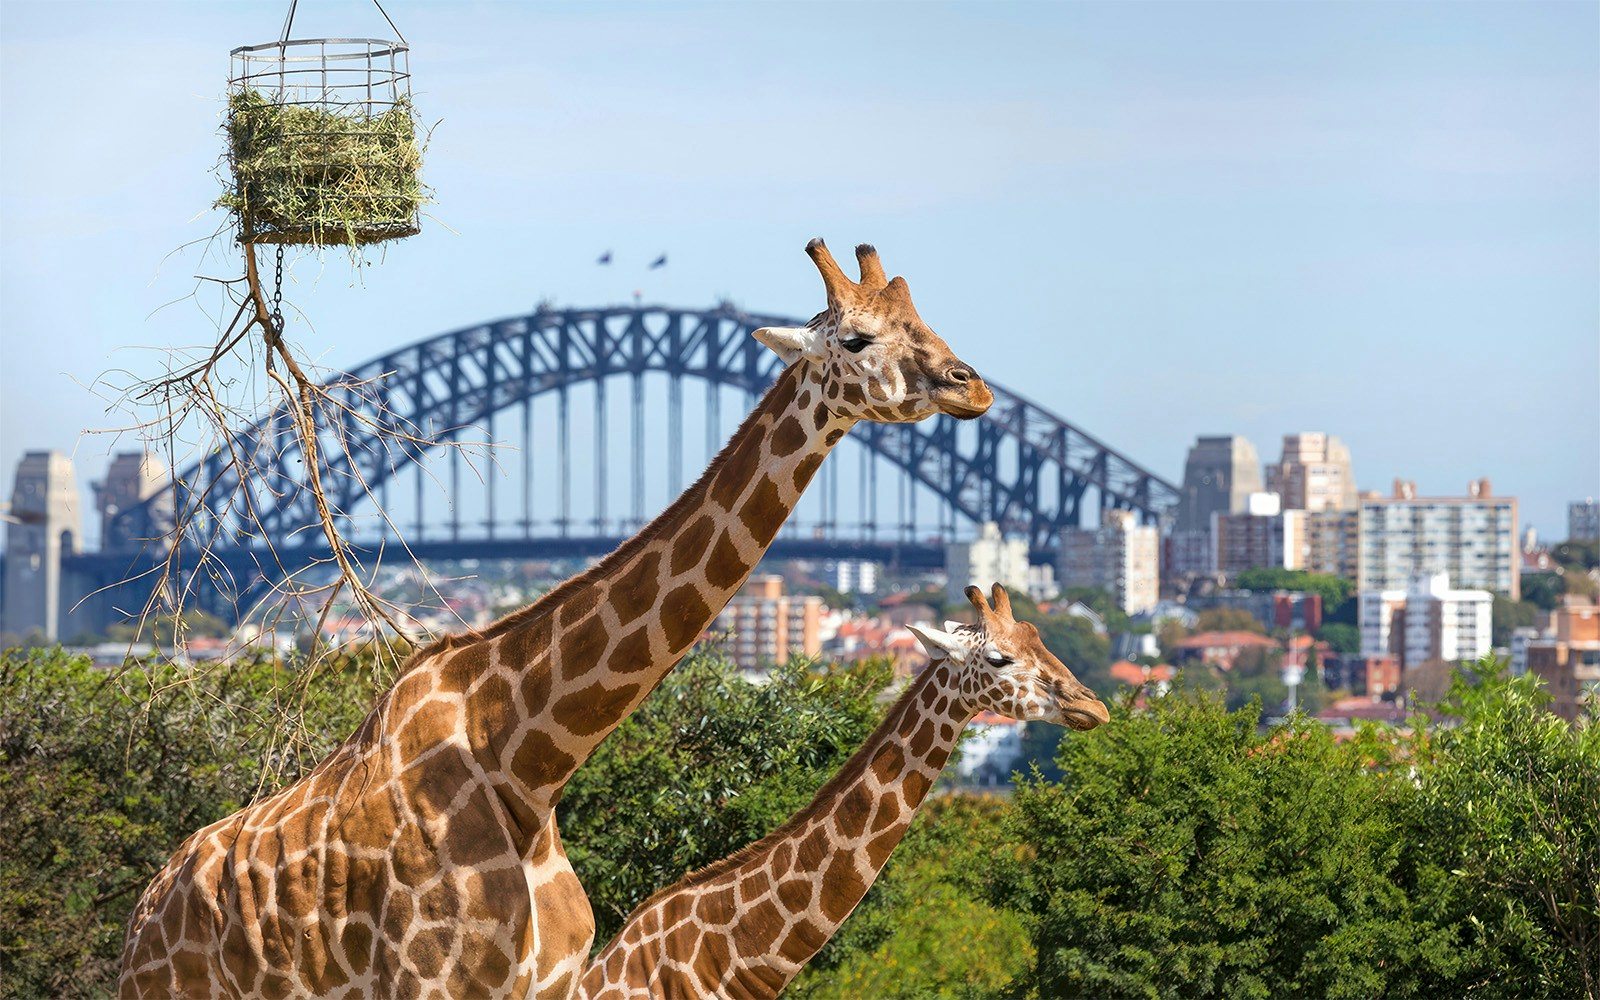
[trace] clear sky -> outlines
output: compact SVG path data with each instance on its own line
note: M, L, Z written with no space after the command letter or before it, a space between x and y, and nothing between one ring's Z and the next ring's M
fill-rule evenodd
M1489 475L1547 540L1564 536L1566 503L1600 493L1600 4L1536 3L426 3L391 0L389 11L412 45L417 102L435 129L425 173L438 198L423 236L397 245L354 280L342 256L300 261L286 296L306 313L292 335L332 366L352 366L393 345L528 309L545 297L572 306L644 300L700 308L727 297L754 311L809 315L822 304L820 282L800 248L814 234L838 248L873 241L892 273L906 274L923 316L979 371L1032 398L1173 481L1196 434L1241 433L1275 461L1283 433L1325 429L1347 442L1363 489L1410 477L1425 494L1463 494L1469 479ZM23 450L50 447L76 454L80 479L99 478L115 440L80 432L119 423L85 387L107 368L154 374L157 358L132 346L199 344L215 334L193 276L233 276L237 263L213 210L229 49L277 38L286 2L3 2L0 20L0 470L6 491ZM295 35L383 35L377 11L353 0L305 0Z

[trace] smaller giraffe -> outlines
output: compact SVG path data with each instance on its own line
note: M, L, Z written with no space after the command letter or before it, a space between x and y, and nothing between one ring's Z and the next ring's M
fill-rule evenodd
M1109 720L1106 706L1045 648L1034 625L1014 620L1007 592L996 583L991 607L978 587L968 587L965 594L980 614L978 624L955 626L951 632L913 628L932 658L863 746L801 811L771 835L655 894L632 913L621 932L591 961L578 988L582 1000L683 1000L700 997L775 998L835 932L860 901L905 833L968 722L985 709L1025 720L1045 720L1087 731Z

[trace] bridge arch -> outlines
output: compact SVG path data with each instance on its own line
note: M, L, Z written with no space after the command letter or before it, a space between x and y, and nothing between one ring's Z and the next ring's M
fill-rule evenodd
M763 325L802 325L804 320L747 313L726 304L705 311L642 305L560 310L542 306L531 313L470 326L405 345L358 366L329 386L356 412L339 431L357 441L372 428L442 428L436 439L449 441L498 413L542 395L623 375L658 372L741 389L753 396L765 390L782 367L777 357L748 335ZM1044 408L988 379L997 399L989 412L963 430L948 416L909 425L859 424L850 438L938 495L959 515L973 522L996 521L1006 531L1024 534L1035 550L1054 548L1060 529L1080 525L1092 489L1100 506L1135 510L1152 523L1172 512L1179 489ZM176 504L199 512L189 534L223 548L258 546L261 534L278 541L316 521L314 505L298 471L302 458L287 427L288 414L279 412L241 432L229 445L178 474ZM333 508L350 513L397 472L402 464L380 447L335 450L349 462L323 478ZM233 496L240 484L234 456L248 456L263 474L242 502L193 504L198 499ZM122 513L114 534L122 539L152 537L149 503ZM421 459L423 449L413 445L400 459Z

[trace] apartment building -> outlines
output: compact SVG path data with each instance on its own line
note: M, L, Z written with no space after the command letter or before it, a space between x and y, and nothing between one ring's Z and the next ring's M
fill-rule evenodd
M1154 609L1159 597L1159 567L1160 539L1157 527L1139 524L1138 515L1130 511L1106 510L1099 529L1069 529L1062 532L1059 562L1059 584L1065 588L1081 586L1100 588L1110 593L1117 606L1130 615Z
M1392 497L1363 499L1359 503L1359 544L1358 591L1377 592L1405 589L1413 577L1445 574L1457 587L1490 591L1516 599L1520 597L1520 554L1517 540L1518 506L1515 497L1494 497L1488 479L1473 480L1464 497L1418 497L1414 483L1397 479Z
M1307 545L1305 510L1284 510L1276 493L1254 493L1247 500L1245 510L1239 513L1213 513L1211 526L1212 562L1215 572L1229 578L1244 570L1256 568L1303 569L1306 557Z
M1558 607L1553 614L1550 628L1545 635L1527 640L1524 653L1528 670L1541 677L1553 698L1551 710L1566 719L1575 720L1583 709L1600 695L1600 608L1592 605Z
M996 583L1003 584L1009 591L1027 593L1029 586L1029 548L1026 539L1006 539L995 522L986 522L979 527L978 537L972 542L947 544L946 548L947 596L951 602L965 601L964 590L967 585L976 585L987 591Z
M1414 574L1404 590L1358 592L1358 616L1363 656L1399 655L1401 668L1406 670L1431 660L1458 662L1477 659L1491 650L1493 595L1483 590L1452 589L1447 574Z
M823 606L821 597L787 595L782 577L774 575L752 576L717 617L713 628L729 636L726 647L730 656L742 670L755 670L786 662L792 654L815 656L821 651L820 630Z

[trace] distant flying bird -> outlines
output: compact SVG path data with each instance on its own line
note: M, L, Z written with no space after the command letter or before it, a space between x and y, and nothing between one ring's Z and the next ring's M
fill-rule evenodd
M648 266L653 269L665 266L667 262L667 254L663 254L654 261Z
M608 250L601 255L597 260L597 264L603 265L610 264L612 260L612 253Z

